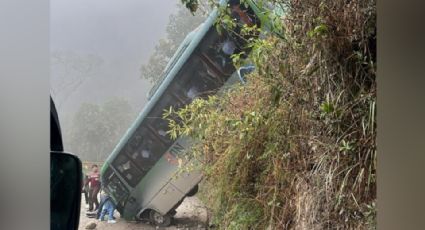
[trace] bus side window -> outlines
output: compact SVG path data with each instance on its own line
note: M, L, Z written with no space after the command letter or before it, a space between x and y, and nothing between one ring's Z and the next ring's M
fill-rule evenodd
M134 133L134 134L129 140L125 146L123 150L126 154L130 156L139 146L141 142L143 137L142 136L142 129L139 127Z
M157 133L160 136L167 142L171 142L171 140L169 134L167 133L169 129L167 120L162 119L164 118L159 118L157 122L153 123L153 127L154 129Z
M150 158L155 162L163 155L168 148L167 146L160 142L156 141L155 142L155 138L157 141L157 134L154 134L150 131L148 131L146 137L153 141L153 144L143 145L142 144L142 148L147 149L149 150Z
M131 157L139 168L143 171L144 175L152 166L156 160L152 152L152 147L155 143L145 134L143 140L140 145L138 149L135 150L131 155Z
M110 177L114 174L113 173L112 169L108 166L104 174L104 175L103 179L105 180L104 183L108 183L108 181L112 178Z
M230 37L228 32L224 31L219 35L215 29L216 28L211 28L208 32L208 38L201 43L199 47L199 52L202 59L206 63L217 71L221 73L221 75L230 75L234 72L234 68L231 55L241 52L241 48L237 42L236 42Z
M129 193L123 184L120 180L116 175L112 173L107 184L106 185L107 189L118 202L121 202L117 205L120 205L120 203L125 201L129 194Z
M138 149L133 152L130 157L135 163L138 168L142 170L143 175L149 171L167 149L165 145L152 136L154 136L150 130L146 130L146 131L143 135L143 139Z
M215 71L211 69L208 65L204 63L202 59L196 56L192 56L182 70L182 73L177 80L171 89L175 93L177 98L183 98L185 104L188 104L198 97L205 97L213 93L224 83L224 79Z
M130 186L134 187L140 180L142 176L142 173L135 165L130 159L127 155L120 153L117 157L112 163L113 165L118 171L123 178L127 181Z
M148 116L149 118L147 121L147 125L156 136L158 138L164 143L167 148L172 145L172 141L170 137L167 133L169 129L167 120L163 119L163 115L165 111L169 109L173 105L178 103L178 100L172 96L172 95L167 92L165 92L162 97L149 114Z

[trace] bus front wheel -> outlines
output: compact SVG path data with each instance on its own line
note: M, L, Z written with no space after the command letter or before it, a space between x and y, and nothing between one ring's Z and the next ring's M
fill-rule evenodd
M154 210L151 210L149 214L150 220L157 226L162 227L166 227L170 225L172 217L169 214L163 215L159 213Z

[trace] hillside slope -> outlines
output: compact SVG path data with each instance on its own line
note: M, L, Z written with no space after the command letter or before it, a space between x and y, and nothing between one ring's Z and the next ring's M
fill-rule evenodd
M207 100L196 100L186 108L175 112L184 121L180 126L171 121L172 133L188 135L199 141L186 156L202 159L201 168L206 174L202 189L204 199L211 209L215 223L221 229L376 229L376 33L376 15L375 0L336 1L326 0L286 0L278 2L287 6L287 15L279 21L283 26L284 38L271 37L265 40L257 40L252 43L254 49L251 56L257 67L256 72L250 75L247 84L238 86L224 95L211 97Z

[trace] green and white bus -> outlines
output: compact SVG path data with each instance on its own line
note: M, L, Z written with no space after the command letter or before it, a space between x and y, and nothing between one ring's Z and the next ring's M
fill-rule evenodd
M241 77L240 72L235 69L230 56L245 49L246 40L232 33L224 31L217 33L214 23L218 16L217 8L210 15L204 23L186 37L163 72L162 78L149 94L149 101L107 159L101 170L101 179L105 190L113 199L121 216L128 220L148 220L159 226L168 226L175 211L185 197L194 195L197 191L202 176L199 172L184 173L175 177L179 170L177 157L189 144L186 138L171 139L167 133L168 127L168 122L162 118L163 112L171 107L177 109L189 104L195 97L205 97L215 93L231 81L235 81ZM251 7L246 8L237 1L221 1L220 4L230 4L230 8L239 25L246 24L255 24L260 25L258 18Z

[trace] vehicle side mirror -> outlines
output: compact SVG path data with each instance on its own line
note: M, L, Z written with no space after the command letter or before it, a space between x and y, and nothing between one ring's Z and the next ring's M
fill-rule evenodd
M238 75L239 78L242 83L246 83L246 76L244 76L254 71L255 70L255 66L251 65L247 65L247 66L240 67L237 71Z
M51 230L73 230L78 229L81 201L82 177L82 164L79 158L74 155L68 153L57 151L51 151L50 158L50 170L51 179L50 184L51 218Z

